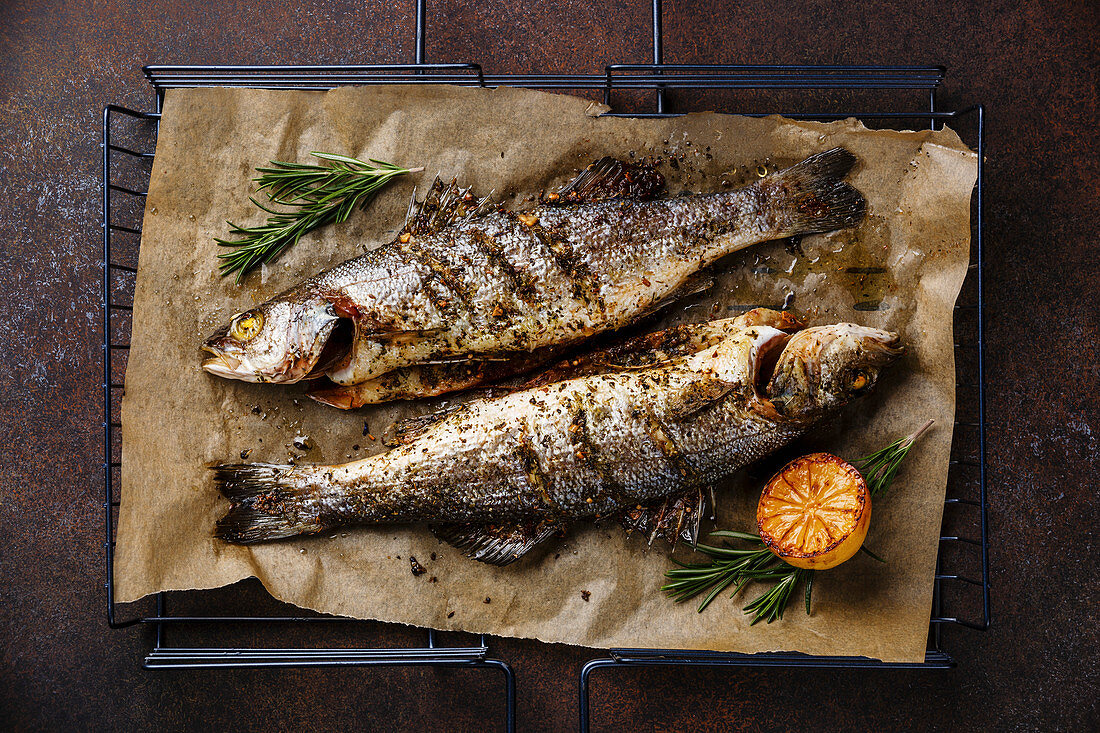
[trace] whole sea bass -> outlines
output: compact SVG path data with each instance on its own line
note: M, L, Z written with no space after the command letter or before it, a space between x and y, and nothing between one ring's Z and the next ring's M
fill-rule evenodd
M735 191L650 201L625 198L564 206L543 205L526 212L477 213L442 229L404 234L394 241L326 271L235 317L202 345L211 354L202 367L219 376L257 382L293 382L326 375L336 386L323 389L322 401L345 408L382 400L437 394L536 366L585 338L632 323L678 297L699 290L698 272L723 256L759 242L855 226L864 216L865 201L858 191L842 180L856 160L850 152L838 147ZM442 375L423 377L441 365ZM508 369L485 368L508 363Z
M321 532L348 525L427 521L437 523L437 534L479 560L506 565L575 519L615 516L634 528L644 524L647 512L680 511L674 532L679 532L685 511L701 514L700 492L722 477L774 451L875 384L880 370L897 359L902 350L895 334L849 323L803 329L793 335L764 324L734 330L700 351L647 366L596 373L468 403L455 410L421 422L401 436L404 443L383 454L337 466L222 465L215 469L215 482L233 506L217 526L217 535L232 543L250 543Z

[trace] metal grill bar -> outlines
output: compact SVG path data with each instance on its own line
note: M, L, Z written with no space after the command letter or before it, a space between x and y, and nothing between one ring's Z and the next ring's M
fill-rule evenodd
M389 84L395 83L424 84L446 83L465 86L508 86L539 89L602 90L609 92L613 87L620 90L711 89L860 89L871 90L894 89L928 89L929 83L915 84L889 77L869 77L853 80L840 75L823 75L804 83L797 75L757 76L726 74L663 74L655 72L645 74L616 76L612 72L618 67L610 67L606 75L540 75L505 75L483 74L476 64L461 65L477 72L476 78L454 75L428 74L436 65L410 65L407 73L385 73L328 75L318 78L305 73L264 76L236 73L221 75L195 75L167 74L155 67L146 67L147 75L158 90L207 86L243 87L263 89L327 90L346 85Z
M103 379L104 417L103 421L104 437L104 496L103 507L106 519L104 548L106 557L107 618L110 628L119 628L137 623L137 619L120 623L116 621L113 582L113 509L116 505L113 498L113 483L111 453L113 442L113 431L122 426L111 419L111 389L115 386L112 382L111 312L119 306L111 302L110 283L110 269L129 269L112 262L112 228L109 223L111 214L112 188L110 181L110 167L113 153L139 158L152 157L152 153L146 153L113 144L111 123L113 115L122 115L137 120L156 120L160 115L139 112L115 105L109 105L104 109L102 127L103 141L102 180L103 312L103 344L104 366Z

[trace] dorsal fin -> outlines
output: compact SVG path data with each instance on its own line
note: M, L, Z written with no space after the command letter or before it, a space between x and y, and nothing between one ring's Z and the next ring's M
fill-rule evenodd
M541 197L541 203L551 205L587 203L612 199L650 200L658 197L664 190L666 180L651 162L644 160L637 163L630 163L610 156L606 156L591 164L559 190Z
M493 399L514 391L506 387L493 386L466 392L464 396L467 400L463 402L448 405L430 413L404 418L393 423L383 432L383 444L392 447L409 443L419 437L429 428L440 421L465 409L480 401Z
M407 213L405 223L398 237L403 242L402 237L420 236L437 232L448 226L472 220L489 212L492 208L491 200L492 192L483 198L473 195L469 187L464 189L459 187L456 178L445 184L437 174L423 201L417 201L415 189Z
M755 308L735 318L723 319L697 324L678 324L665 329L619 339L600 347L576 354L552 364L517 384L521 388L527 389L586 375L644 368L697 352L714 344L736 331L747 327L765 325L789 332L794 332L804 327L804 323L788 310L782 312L764 308Z
M561 525L546 521L537 523L489 525L473 524L454 524L432 525L431 530L438 538L462 551L467 557L493 565L502 566L512 563L561 530Z
M466 408L469 403L457 403L427 414L407 417L396 421L385 429L382 438L384 445L392 447L409 443L421 435L432 425Z

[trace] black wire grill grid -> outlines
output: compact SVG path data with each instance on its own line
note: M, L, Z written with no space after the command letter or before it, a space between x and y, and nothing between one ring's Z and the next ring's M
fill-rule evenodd
M871 123L969 127L978 157L978 176L973 200L971 262L962 295L955 307L958 411L934 590L928 650L921 664L889 664L862 657L818 657L792 653L741 654L651 649L613 649L585 665L580 672L581 729L588 729L590 677L596 669L644 665L707 665L872 668L949 668L956 663L941 647L941 629L948 625L984 630L991 625L986 487L983 312L982 292L984 109L980 104L949 111L937 109L936 93L946 74L942 67L872 66L774 66L663 64L660 0L653 0L653 64L608 64L603 74L487 74L477 63L426 63L424 59L424 0L416 0L416 63L399 65L324 66L147 66L144 71L155 92L155 112L142 112L110 104L104 109L102 191L104 354L104 493L107 621L112 628L151 625L157 638L143 665L152 669L311 666L414 665L459 666L503 672L507 729L515 726L515 676L506 662L491 658L485 636L463 646L443 646L432 629L422 647L342 648L323 644L308 648L170 646L166 639L167 627L206 625L221 628L243 624L355 624L355 620L328 616L288 615L180 615L169 612L167 593L156 595L154 613L120 619L114 598L113 567L119 467L120 407L133 297L118 282L136 277L137 258L120 255L119 238L130 238L129 250L135 254L160 112L166 89L208 86L324 90L346 85L450 83L471 86L512 86L602 95L604 103L646 95L654 110L610 111L611 116L670 117L688 110L670 112L677 90L709 93L715 90L792 95L804 101L825 90L866 90L924 100L916 110L888 111L869 109L850 111L724 110L756 115L779 113L792 118L825 121L854 117ZM967 612L950 613L944 596L962 599Z

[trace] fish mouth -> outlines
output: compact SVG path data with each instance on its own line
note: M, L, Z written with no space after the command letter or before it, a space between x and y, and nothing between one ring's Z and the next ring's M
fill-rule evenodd
M241 381L256 382L265 381L263 377L257 373L246 364L244 359L238 358L208 342L200 347L201 351L208 353L211 357L203 360L200 365L204 371L223 378Z
M240 369L242 361L205 344L200 350L212 354L212 357L203 360L201 366L204 371L224 378L249 381L257 381L254 375Z
M870 338L865 341L871 349L875 351L881 360L888 364L892 362L905 353L905 347L899 334L887 331Z

